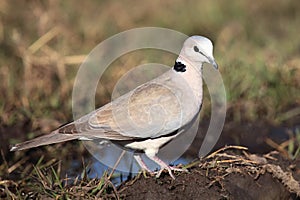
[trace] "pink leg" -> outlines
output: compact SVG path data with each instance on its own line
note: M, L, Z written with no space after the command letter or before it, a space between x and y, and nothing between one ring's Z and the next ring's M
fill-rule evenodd
M159 178L164 169L168 170L169 175L174 179L175 179L175 177L172 172L172 170L175 171L187 172L189 170L185 169L184 169L173 167L170 166L156 156L148 156L148 157L159 165L160 165L160 169L161 168L157 173L156 177Z
M142 159L140 155L134 155L134 157L138 164L139 164L143 171L146 171L152 173L152 172L147 166Z

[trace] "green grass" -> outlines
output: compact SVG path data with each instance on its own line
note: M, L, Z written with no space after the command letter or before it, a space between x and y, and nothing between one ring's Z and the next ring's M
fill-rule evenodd
M115 195L109 191L115 190L114 186L108 179L108 173L103 174L102 178L98 180L96 179L90 179L86 176L71 178L66 177L62 178L60 174L61 170L61 163L54 159L46 162L42 156L36 164L31 167L32 170L24 177L17 180L0 180L0 193L1 197L5 197L13 199L22 199L35 198L42 199L46 198L61 199L72 199L76 198L93 199L100 196L113 196ZM85 173L83 170L83 174Z
M296 132L295 137L294 137L289 141L287 150L289 157L293 160L295 160L300 154L300 130L298 128L294 131Z

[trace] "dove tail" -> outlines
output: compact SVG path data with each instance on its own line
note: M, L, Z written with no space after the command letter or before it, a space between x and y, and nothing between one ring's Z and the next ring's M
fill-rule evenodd
M40 146L57 143L73 140L78 138L78 136L71 134L66 134L58 133L58 130L57 130L47 135L41 136L25 142L14 145L10 150L11 151L15 151L27 149Z

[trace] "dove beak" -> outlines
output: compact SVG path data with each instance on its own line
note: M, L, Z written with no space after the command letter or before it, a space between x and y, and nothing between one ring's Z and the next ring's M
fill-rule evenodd
M217 71L218 69L218 65L215 61L214 58L212 58L208 57L209 62Z

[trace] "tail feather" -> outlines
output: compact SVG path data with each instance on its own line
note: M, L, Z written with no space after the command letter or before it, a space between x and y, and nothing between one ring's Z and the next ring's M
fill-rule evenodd
M69 134L65 134L59 133L56 131L53 132L47 135L41 136L25 142L14 145L10 150L11 151L15 151L27 149L40 146L57 143L78 139L78 135Z

